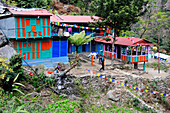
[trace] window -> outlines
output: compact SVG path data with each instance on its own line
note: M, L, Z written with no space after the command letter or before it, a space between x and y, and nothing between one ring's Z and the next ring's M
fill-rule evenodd
M30 19L26 19L26 25L30 25Z
M44 50L49 50L49 42L42 42L41 47L42 52Z
M40 19L37 19L37 25L40 25Z
M34 25L32 25L31 28L32 31L36 31L36 26Z
M37 36L37 32L33 32L33 36L36 37Z
M23 47L26 47L26 43L23 43Z

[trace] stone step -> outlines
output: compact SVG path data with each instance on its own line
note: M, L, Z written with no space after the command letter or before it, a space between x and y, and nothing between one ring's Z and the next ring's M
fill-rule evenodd
M122 89L120 88L115 88L115 91L122 91Z
M116 79L123 80L126 78L124 77L116 77Z
M118 95L116 94L121 94L121 91L116 91L115 94Z

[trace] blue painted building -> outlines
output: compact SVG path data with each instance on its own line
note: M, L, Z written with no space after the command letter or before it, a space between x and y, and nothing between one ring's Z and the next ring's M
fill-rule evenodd
M85 16L67 15L55 15L51 16L51 18L52 32L51 30L52 37L62 37L61 39L65 38L69 38L69 34L73 35L75 33L79 33L83 30L85 30L86 35L88 35L92 34L92 37L101 37L106 35L106 33L111 33L112 31L110 28L108 31L108 28L99 28L93 27L89 25L89 21L91 23L97 22L90 17L92 16ZM83 45L79 46L78 51L78 53L85 52L90 52L95 51L96 48L94 40L90 42ZM74 53L75 51L75 46L68 41L68 44L67 49L68 53ZM93 16L93 18L98 19L99 19L99 17Z

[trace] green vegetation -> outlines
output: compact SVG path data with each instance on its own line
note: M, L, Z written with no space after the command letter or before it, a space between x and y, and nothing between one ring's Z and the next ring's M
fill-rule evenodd
M89 42L94 39L92 37L91 38L92 34L85 36L85 31L83 30L82 32L73 34L74 35L70 35L70 37L68 39L72 45L73 44L75 46L75 50L76 62L72 67L72 68L79 64L78 60L79 62L79 56L78 58L77 51L79 46Z
M148 67L154 68L155 70L158 69L158 62L154 62L150 64L145 65ZM160 63L160 69L165 71L166 72L167 72L169 67Z
M71 113L75 112L75 109L79 107L79 106L78 102L70 101L66 99L64 99L64 100L56 102L56 104L48 104L44 110L46 112L51 112L49 113L53 112L54 113L54 112L61 113Z
M53 3L52 0L2 0L5 2L10 5L12 5L22 8L40 8L49 9L51 5L52 7Z
M128 31L126 30L130 31L131 30L131 26L139 21L140 18L139 17L145 14L150 6L148 6L148 3L153 1L151 0L134 0L136 1L128 0L130 1L124 0L104 0L106 1L100 0L92 0L90 6L89 10L97 16L102 17L96 21L99 21L93 24L96 26L109 26L114 29L114 36L112 46L112 51L114 51L114 43L116 40L116 36L120 36L119 35L121 31L121 30ZM112 63L113 65L113 62Z
M8 60L1 57L0 60L0 84L2 87L5 93L6 92L12 92L13 86L15 81L18 82L22 81L21 80L22 77L23 79L23 70L21 66L22 66L22 60L19 54L15 54L17 55L13 55L10 60L10 62L5 61Z
M37 91L39 92L41 88L42 88L46 86L53 86L55 81L54 77L47 77L49 78L45 77L44 72L43 70L38 76L34 75L33 76L29 75L25 76L26 79L28 83L32 84L36 89L37 87Z

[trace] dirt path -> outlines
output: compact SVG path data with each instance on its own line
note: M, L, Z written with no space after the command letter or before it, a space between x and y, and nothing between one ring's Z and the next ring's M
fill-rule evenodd
M118 69L112 70L108 70L109 66L110 68L111 60L109 59L105 59L105 71L100 72L99 69L101 68L101 64L99 64L99 59L94 59L93 65L92 67L90 59L91 58L87 59L87 58L83 60L85 60L88 62L81 62L81 66L84 68L78 67L77 67L70 71L70 73L78 76L83 75L92 74L93 71L94 72L99 74L103 74L103 73L108 75L111 74L121 75L130 74L136 76L141 76L147 78L160 77L164 77L168 75L168 72L161 71L160 75L159 73L158 75L158 71L153 69L154 68L147 68L146 66L146 72L148 72L141 75L137 75L133 73L136 72L140 71L138 70L133 69L131 70L124 70L126 69L122 70ZM114 61L115 64L119 64L122 62L116 61ZM139 64L139 68L142 69L143 64ZM85 70L86 69L87 69L91 71L92 71L91 73ZM153 60L149 60L152 62L153 62ZM81 59L83 59L83 58L81 56Z

